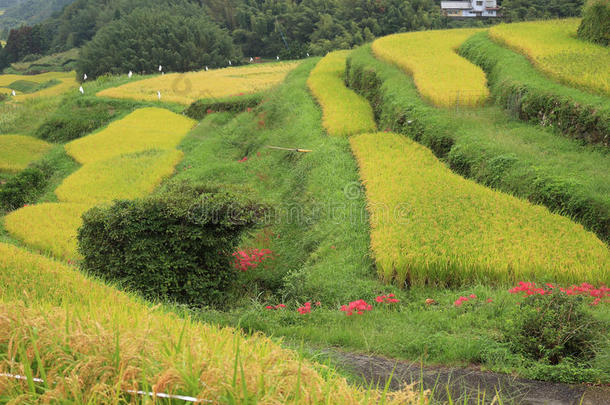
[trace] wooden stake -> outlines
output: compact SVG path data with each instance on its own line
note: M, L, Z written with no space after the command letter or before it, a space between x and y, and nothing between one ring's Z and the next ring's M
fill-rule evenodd
M296 148L288 148L272 146L266 146L267 148L279 150L290 151L302 153L308 153L313 151L311 150Z

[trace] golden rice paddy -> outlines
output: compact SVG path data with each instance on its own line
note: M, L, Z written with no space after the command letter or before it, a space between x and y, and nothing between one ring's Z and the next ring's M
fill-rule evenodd
M476 29L453 29L449 30L412 32L392 35L381 38L373 42L372 49L376 57L387 62L395 64L412 76L419 92L422 97L433 104L440 107L467 106L477 106L483 104L489 96L486 77L482 69L457 54L456 49L467 39L480 30Z
M158 92L161 92L161 101L171 102L188 105L199 99L221 98L264 91L282 82L287 74L297 66L299 62L284 62L248 66L244 67L233 67L204 71L168 74L133 82L117 87L104 90L98 93L98 96L117 98L123 98L148 101L158 101Z

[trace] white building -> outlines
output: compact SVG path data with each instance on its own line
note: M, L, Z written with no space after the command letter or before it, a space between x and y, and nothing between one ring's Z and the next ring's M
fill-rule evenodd
M471 0L469 1L442 1L441 6L444 16L462 18L467 17L499 17L499 8L496 0Z

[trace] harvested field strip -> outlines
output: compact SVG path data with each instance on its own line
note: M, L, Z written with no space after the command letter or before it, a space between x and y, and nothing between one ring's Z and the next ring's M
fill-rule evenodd
M577 39L576 32L580 23L581 19L565 19L563 20L553 20L503 24L492 27L489 32L492 39L526 55L537 68L552 78L568 85L582 88L595 93L610 96L610 48Z
M33 391L24 381L0 379L0 399L19 398L22 402L119 403L130 401L124 390L135 389L186 395L218 402L246 403L256 398L258 403L356 404L378 402L382 393L354 388L329 370L300 359L296 353L282 348L268 338L258 334L247 337L231 328L222 328L182 318L157 307L151 308L140 301L101 283L88 279L71 267L6 244L0 244L0 373L27 375L30 369L33 377L46 380ZM389 395L385 403L416 403L417 395L408 389Z
M137 110L120 120L112 123L102 130L91 135L76 140L67 144L66 149L69 155L82 164L105 160L119 155L140 152L153 149L162 150L169 150L174 149L195 124L193 120L176 114L168 110L159 108L143 108Z
M471 36L481 30L473 29L455 29L451 30L414 32L387 36L373 42L372 49L376 57L390 63L395 64L413 77L419 92L424 99L439 107L466 106L477 106L483 104L489 96L485 74L481 69L456 53L456 49Z
M606 245L591 233L564 217L550 213L547 209L490 189L454 174L426 148L405 137L391 133L362 134L350 139L367 191L368 205L371 218L371 243L381 276L387 281L396 279L399 284L424 285L428 283L443 285L456 285L480 282L513 282L523 280L559 281L569 283L585 280L596 283L607 283L609 279L610 253Z
M260 92L282 82L288 72L298 66L300 62L288 62L227 68L205 71L182 73L173 73L133 82L99 92L98 96L117 98L123 98L146 101L158 101L157 91L161 92L161 101L172 102L188 105L199 99L210 99L227 97L243 94Z
M348 136L364 132L376 131L376 126L371 106L366 100L351 90L346 88L344 80L346 61L349 51L337 51L329 54L320 60L311 73L307 82L311 91L322 107L323 113L323 124L328 133L335 136Z
M39 158L52 147L48 143L32 137L20 135L0 135L0 171L16 172L25 169L29 163Z

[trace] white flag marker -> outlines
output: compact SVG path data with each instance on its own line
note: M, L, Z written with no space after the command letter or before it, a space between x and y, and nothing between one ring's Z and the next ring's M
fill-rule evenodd
M231 67L232 64L231 59L230 61L229 59L228 63Z
M311 54L307 53L307 57L311 56L309 55Z
M84 94L84 90L82 86L79 87L79 92L82 94Z
M11 93L13 97L17 95L16 94L15 90L12 90L12 93Z
M205 71L208 71L208 66L206 66L205 69Z
M162 65L159 65L158 70L160 72L162 72Z
M159 91L157 91L158 99L161 100L161 92Z
M133 73L132 73L131 69L128 74L128 78L132 78Z
M83 77L83 80L86 81L88 77L86 73L85 73Z
M278 62L280 60L279 56L277 56L276 59Z
M250 58L250 62L253 62L253 58L251 56Z

